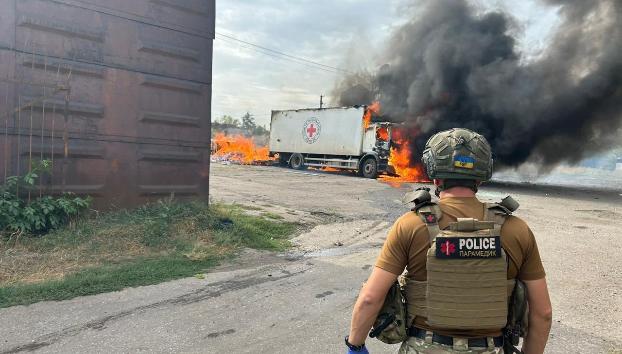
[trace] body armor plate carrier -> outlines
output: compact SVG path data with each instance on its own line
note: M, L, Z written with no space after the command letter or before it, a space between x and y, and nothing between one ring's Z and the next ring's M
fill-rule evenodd
M461 218L446 229L440 230L438 222L442 216L440 206L428 200L418 204L413 210L424 220L429 232L430 248L427 253L427 281L418 281L406 276L405 291L407 301L408 323L413 323L416 316L426 317L430 326L447 329L491 329L502 328L506 325L508 312L508 301L514 287L514 280L507 280L507 256L501 246L501 228L505 220L519 205L509 197L498 204L486 204L484 221L468 218Z

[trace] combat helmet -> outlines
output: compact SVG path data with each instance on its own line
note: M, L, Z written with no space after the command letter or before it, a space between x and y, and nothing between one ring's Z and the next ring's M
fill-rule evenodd
M486 138L479 134L470 130L462 128L456 128L440 132L434 135L427 141L423 154L423 162L426 168L426 171L430 179L467 179L479 181L485 181L490 179L492 175L493 163L491 147Z

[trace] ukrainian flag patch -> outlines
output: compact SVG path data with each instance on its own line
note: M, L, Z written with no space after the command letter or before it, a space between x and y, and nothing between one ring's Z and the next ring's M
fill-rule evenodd
M475 159L471 157L467 156L461 156L459 155L454 157L454 166L460 168L473 169L474 167Z

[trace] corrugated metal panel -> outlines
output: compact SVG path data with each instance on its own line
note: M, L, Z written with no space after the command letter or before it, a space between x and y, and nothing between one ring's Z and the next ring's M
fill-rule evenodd
M52 176L46 180L46 192L69 191L96 195L98 206L134 206L153 198L172 194L208 198L212 47L214 35L214 0L5 0L0 2L0 77L15 78L17 82L0 82L0 104L3 112L26 102L36 102L21 112L21 117L0 118L1 127L8 131L0 140L0 170L9 175L27 171L30 158L54 158L54 170ZM52 89L26 83L63 83L70 74L70 95L67 125L64 118L65 95L62 91L50 96ZM63 132L67 130L68 159L65 166Z

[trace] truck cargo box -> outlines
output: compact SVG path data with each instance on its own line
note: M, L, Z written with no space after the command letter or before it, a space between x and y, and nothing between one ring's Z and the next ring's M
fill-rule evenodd
M278 111L272 111L270 131L270 151L285 153L301 153L305 154L358 156L362 154L363 136L363 116L365 111L365 107L345 107L343 108L309 109Z

